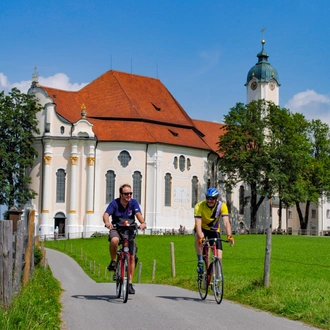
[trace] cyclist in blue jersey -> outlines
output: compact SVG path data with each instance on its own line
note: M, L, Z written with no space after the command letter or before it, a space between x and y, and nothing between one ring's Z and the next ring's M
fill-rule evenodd
M130 184L125 184L120 187L119 191L120 197L115 199L111 201L106 210L103 216L103 220L106 227L110 229L110 233L109 238L110 244L109 248L111 261L108 267L108 271L115 271L116 265L116 258L120 237L118 231L114 229L114 225L120 221L120 219L130 219L135 220L135 216L140 223L140 229L142 230L146 229L146 224L144 219L139 205L137 201L132 198L132 190ZM136 251L135 240L132 240L130 244L130 254L131 252L130 262L129 294L134 294L135 292L132 282L133 277L135 268L135 255ZM110 222L110 215L112 219Z
M208 188L205 193L206 199L196 204L194 210L195 225L194 229L195 233L195 246L198 262L197 271L202 274L203 272L202 240L204 237L211 238L220 238L220 217L222 216L223 223L227 234L227 238L232 246L234 245L234 239L232 236L232 231L229 219L228 209L226 204L219 200L219 191L215 188ZM222 259L222 243L219 239L216 243L217 245L217 253L219 258Z

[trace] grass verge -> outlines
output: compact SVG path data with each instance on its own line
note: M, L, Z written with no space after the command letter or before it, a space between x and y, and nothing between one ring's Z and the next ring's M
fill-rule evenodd
M8 308L0 308L0 329L4 330L23 329L46 329L53 330L60 329L61 318L60 320L61 305L59 301L61 292L60 283L54 278L50 269L39 266L35 268L34 275L25 287L21 290L20 294L13 299L12 305Z

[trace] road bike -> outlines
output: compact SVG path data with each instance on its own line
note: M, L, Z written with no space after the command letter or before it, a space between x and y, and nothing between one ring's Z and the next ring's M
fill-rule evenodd
M217 303L220 304L223 298L224 286L224 280L223 269L221 260L217 257L217 249L216 242L220 240L221 241L229 243L229 240L224 240L220 238L212 238L208 239L203 239L202 243L203 245L203 267L204 271L202 274L198 272L197 280L199 293L202 300L205 300L208 294L209 287L212 289L214 297Z
M120 298L122 295L123 303L126 303L128 299L129 277L130 275L130 255L129 248L130 240L134 239L136 234L137 226L135 223L130 223L129 220L125 220L113 226L118 231L120 238L117 254L116 265L116 269L114 277L116 281L116 298Z

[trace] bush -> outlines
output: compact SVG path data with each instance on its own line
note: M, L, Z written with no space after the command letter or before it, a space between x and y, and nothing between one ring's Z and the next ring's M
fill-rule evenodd
M92 238L96 238L101 237L108 236L108 233L96 232L94 232L91 236Z
M43 258L43 255L41 250L40 247L36 246L35 245L34 252L34 264L35 266L40 264Z

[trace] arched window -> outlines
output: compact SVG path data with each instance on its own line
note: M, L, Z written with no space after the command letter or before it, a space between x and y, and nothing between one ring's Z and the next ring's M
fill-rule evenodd
M228 213L231 214L231 208L232 204L231 199L231 194L228 190L226 193L226 204L228 208Z
M179 158L179 167L182 173L185 169L185 158L182 154Z
M59 203L64 203L65 201L65 184L66 174L64 170L65 169L59 169L56 174L56 202Z
M137 200L140 205L141 203L141 191L142 177L141 172L137 171L135 171L133 175L133 198Z
M214 163L212 163L211 170L211 176L212 186L215 186L215 167Z
M173 164L175 169L179 168L178 167L178 157L174 157L174 159Z
M245 190L243 185L241 185L239 189L239 214L243 215L244 213L244 198Z
M115 197L115 178L116 176L114 171L110 170L106 172L106 203L110 203Z
M131 159L131 157L129 153L125 150L121 152L120 153L118 157L119 162L120 161L122 167L127 167Z
M171 206L171 200L172 182L172 178L170 173L166 173L165 178L165 206Z
M191 204L192 202L191 206L194 207L198 201L198 180L197 176L193 176L191 183L192 181L192 192L191 197L192 195Z
M189 171L191 167L191 162L190 158L187 158L187 170Z
M65 129L64 126L61 126L60 129L61 134L64 134Z

